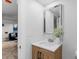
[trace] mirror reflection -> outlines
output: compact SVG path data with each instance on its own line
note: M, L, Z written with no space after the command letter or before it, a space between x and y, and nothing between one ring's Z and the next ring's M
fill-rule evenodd
M50 34L54 32L54 29L57 28L62 27L62 5L60 4L58 5L57 5L48 9L47 8L44 12L44 33Z

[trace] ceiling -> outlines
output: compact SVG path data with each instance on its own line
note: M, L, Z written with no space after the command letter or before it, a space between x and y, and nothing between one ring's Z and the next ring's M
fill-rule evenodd
M46 6L51 3L55 1L58 1L56 0L36 0L36 1L44 6Z
M10 19L15 20L18 18L18 9L17 0L12 0L12 3L10 4L5 2L5 0L2 0L2 12L3 20L6 19L7 20L8 19L12 20Z

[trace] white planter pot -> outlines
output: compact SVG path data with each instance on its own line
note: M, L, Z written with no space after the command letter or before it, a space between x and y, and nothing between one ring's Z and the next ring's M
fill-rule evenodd
M56 38L56 41L54 41L58 44L61 42L60 39L61 38Z

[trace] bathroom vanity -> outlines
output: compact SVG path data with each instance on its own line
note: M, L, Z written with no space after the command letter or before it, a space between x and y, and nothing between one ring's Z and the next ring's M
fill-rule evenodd
M32 44L32 59L62 59L62 49L63 35L63 26L62 17L63 19L62 14L63 14L62 11L62 4L57 4L59 5L56 5L52 7L46 8L44 11L44 34L46 35L50 35L48 34L52 35L52 39L51 37L50 40L48 39L46 40L45 38L45 40L33 43ZM54 40L54 35L56 37L55 40L52 41L53 38Z
M58 43L54 42L55 43L50 42L42 41L40 42L32 43L32 59L62 59L62 43Z

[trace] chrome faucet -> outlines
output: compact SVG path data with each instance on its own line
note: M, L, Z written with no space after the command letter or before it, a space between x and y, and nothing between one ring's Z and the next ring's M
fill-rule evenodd
M54 42L54 40L52 39L48 39L48 42Z

